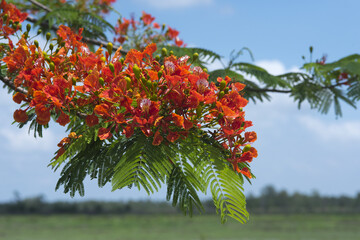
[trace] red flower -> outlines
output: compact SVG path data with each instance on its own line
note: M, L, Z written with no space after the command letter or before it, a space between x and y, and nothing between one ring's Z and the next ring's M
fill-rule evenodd
M171 142L174 142L180 137L179 133L175 132L170 132L167 136L167 140Z
M88 115L85 119L86 125L87 123L87 126L91 127L98 124L99 122L99 121L98 117L94 114L90 115Z
M163 137L161 136L159 131L157 131L154 136L153 143L151 144L158 146L156 145L160 145L163 140Z
M245 167L241 169L240 172L241 173L247 177L251 179L252 178L250 170L246 167Z
M246 132L245 135L245 142L252 142L256 141L257 137L257 136L256 132L252 131L253 132Z
M13 115L15 121L18 122L23 123L27 121L28 119L28 115L27 115L25 110L18 109L17 111L16 109Z
M176 38L179 34L179 32L177 30L173 29L170 27L168 27L168 30L166 34L170 39L172 39Z
M112 134L110 130L112 129L108 128L100 128L98 132L99 139L102 140L108 139L112 137Z
M62 112L61 113L59 117L56 122L57 122L62 126L64 126L70 122L70 120L69 115L66 114Z
M145 25L149 25L153 22L155 18L143 11L142 14L142 19Z
M37 117L36 121L41 125L46 125L50 120L50 118L51 114L49 109L43 105L38 105L35 107L35 111L37 115Z
M16 92L13 96L13 101L17 103L18 104L22 103L21 102L26 100L26 95L25 95L22 93L17 92L17 94Z

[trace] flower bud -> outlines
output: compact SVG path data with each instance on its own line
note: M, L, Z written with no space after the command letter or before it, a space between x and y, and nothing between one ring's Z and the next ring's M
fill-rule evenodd
M76 81L77 82L75 77L72 77L72 85L76 85Z
M162 77L163 73L164 72L160 71L158 73L158 79L160 79Z
M110 41L107 45L107 49L110 56L112 54L113 46L113 45Z
M106 62L106 58L105 57L101 57L100 59L102 62Z
M171 55L175 54L174 53L172 50L168 53Z
M159 61L160 60L160 56L158 55L156 55L155 58L156 61Z
M133 67L133 71L134 73L136 78L139 79L140 77L140 72L141 74L140 69L135 63Z
M146 80L146 85L150 90L152 87L152 83L149 79L147 82Z
M109 69L110 69L113 74L115 71L114 65L111 63L109 63Z
M126 82L127 86L127 89L130 89L132 81L131 80L129 77L125 77Z
M194 53L193 56L193 61L194 61L198 60L199 56L199 54L198 53Z
M229 87L226 87L224 90L224 91L226 95L229 91Z
M219 120L220 119L223 118L224 115L221 111L218 115Z
M168 53L166 48L162 48L161 53L163 56L167 56Z
M6 22L8 18L8 14L4 14L3 17L2 17L4 22Z
M49 41L51 37L51 33L49 32L47 32L46 35L46 40Z
M251 146L252 145L248 144L244 146L243 151L244 152L246 152L250 150Z
M224 80L223 79L220 83L220 90L224 90L224 89L226 86L226 81Z
M28 33L29 31L30 33L31 27L31 25L29 24L27 24L26 28Z
M55 70L55 66L53 62L52 61L49 65L51 71L54 72Z
M225 92L224 91L220 91L218 95L219 99L223 97L225 94Z
M38 49L39 45L39 42L36 40L34 40L34 44Z
M42 33L42 30L40 29L38 29L37 33L38 35Z
M309 49L310 53L314 52L313 51L313 46L310 46Z
M49 49L52 51L54 47L54 45L52 43L49 45Z
M104 82L105 83L103 78L101 77L100 76L99 81L100 85L103 86L104 86Z

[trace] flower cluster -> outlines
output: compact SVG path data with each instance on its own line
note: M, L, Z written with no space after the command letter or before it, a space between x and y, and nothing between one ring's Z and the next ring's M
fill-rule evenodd
M15 32L21 28L21 22L23 22L26 18L28 14L27 13L23 13L14 6L16 5L6 3L5 0L2 0L0 4L0 10L1 8L0 17L0 37L8 39L10 47L12 47L12 43L9 37L9 36L14 34Z
M122 44L124 48L129 49L133 48L142 50L151 43L156 43L162 45L170 44L181 47L186 45L178 38L179 32L171 27L167 27L163 24L161 27L158 23L154 22L155 18L146 12L142 12L142 15L139 21L136 21L133 16L129 19L124 18L118 20L118 24L115 28L116 36L113 40Z
M192 64L193 59L188 56L178 57L169 54L162 59L154 54L157 48L155 43L148 44L142 52L132 48L123 59L119 48L113 55L111 42L107 46L107 51L100 47L96 52L91 52L85 43L81 41L81 28L76 34L68 26L60 26L57 32L57 38L53 39L47 33L47 50L40 49L39 42L28 40L29 29L23 34L16 46L1 60L7 64L8 72L15 77L14 84L27 90L27 94L15 93L12 99L17 103L26 103L13 113L16 122L26 122L30 112L36 115L36 122L41 125L47 125L52 115L60 125L65 126L74 118L80 118L88 127L97 129L99 139L111 141L121 134L130 137L137 131L152 139L153 145L159 145L165 142L175 142L199 131L211 135L228 153L228 160L236 170L251 179L251 173L245 165L257 156L257 151L250 144L256 140L256 133L244 131L253 124L245 120L243 108L249 102L241 96L241 92L246 85L233 81L228 77L217 79L218 83L209 82L207 72ZM74 139L81 137L82 132L72 133L58 144L60 148L56 157L60 156ZM143 22L150 25L153 19L143 15Z

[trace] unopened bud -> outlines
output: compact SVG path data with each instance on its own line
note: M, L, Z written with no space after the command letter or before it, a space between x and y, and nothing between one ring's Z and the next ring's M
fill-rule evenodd
M229 91L229 87L226 87L224 90L224 91L226 95Z
M169 54L172 55L175 53L172 51L170 51Z
M161 52L163 56L167 56L167 52L168 53L166 48L162 48Z
M223 79L220 83L220 90L223 90L226 86L226 81L224 80Z
M225 92L224 91L220 91L218 95L219 99L223 97L225 94Z
M115 71L114 65L111 63L109 63L109 69L110 69L113 74Z
M49 49L52 51L54 47L54 45L52 43L49 45Z
M139 68L135 63L133 67L133 71L134 73L136 78L139 79L140 77L140 69Z
M101 57L100 60L104 62L106 62L106 58L105 57Z
M193 56L193 61L194 61L198 60L199 56L199 54L198 53L194 53Z
M6 22L8 18L8 14L4 14L3 17L2 17L4 22Z
M100 76L99 81L100 85L103 86L104 84L105 83L103 78L101 77Z
M162 77L163 73L164 72L160 71L158 73L158 79L160 79Z
M309 49L310 53L314 52L313 51L313 46L310 46Z
M29 31L30 33L31 27L31 25L29 24L27 24L26 28L28 33Z
M160 56L158 55L156 55L155 58L156 61L159 61L160 60Z
M127 85L127 89L130 89L131 85L131 81L132 82L130 78L129 77L125 77L125 80Z
M40 29L38 29L37 33L38 35L42 33L42 30Z
M76 78L74 77L72 77L72 85L76 85Z
M252 145L248 144L244 146L243 151L244 152L246 152L250 150L251 146Z
M110 56L112 54L113 46L113 45L110 41L107 45L107 49Z
M34 44L38 49L39 45L39 42L36 40L34 40Z
M149 79L147 82L146 80L146 85L150 90L152 87L152 83Z
M52 62L48 65L50 66L50 69L53 73L55 70L55 66L53 62Z
M46 34L46 40L49 41L51 36L51 34L52 33L48 32Z

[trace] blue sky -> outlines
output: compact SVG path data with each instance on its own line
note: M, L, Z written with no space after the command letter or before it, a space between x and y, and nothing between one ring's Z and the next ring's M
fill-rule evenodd
M158 23L165 23L180 31L180 36L188 45L206 48L221 54L226 58L233 49L239 50L243 47L249 47L254 55L256 63L275 75L290 71L298 71L303 62L301 55L308 56L308 49L310 45L314 46L314 57L319 58L324 54L328 54L328 60L332 61L353 53L358 53L360 48L358 18L359 1L334 1L328 0L308 1L267 1L263 0L253 1L187 0L151 0L118 0L114 7L126 17L133 13L138 17L143 10L155 16ZM255 125L251 128L258 133L258 140L255 144L259 152L259 157L252 162L252 169L257 177L251 185L245 185L246 193L259 193L264 186L271 184L280 189L310 193L317 189L321 194L334 195L346 194L352 196L360 192L360 164L358 153L360 142L360 115L359 111L343 105L343 117L336 119L332 110L328 115L322 115L305 104L299 111L296 104L286 95L274 94L271 102L259 103L251 103L245 108L247 119L252 120ZM4 89L0 89L0 107L1 111L0 126L0 164L0 201L14 200L14 191L18 191L22 197L44 194L48 200L71 200L69 196L54 190L59 173L54 173L47 165L57 148L56 144L65 136L64 129L53 123L43 139L35 139L27 134L27 129L17 129L15 125L11 125L13 111L18 107ZM86 181L86 198L75 197L75 200L97 199L110 200L147 199L165 200L165 189L149 198L146 193L135 190L124 190L111 192L110 186L99 189L95 182ZM244 55L240 61L251 61L248 55ZM214 63L211 67L219 66L219 63Z

